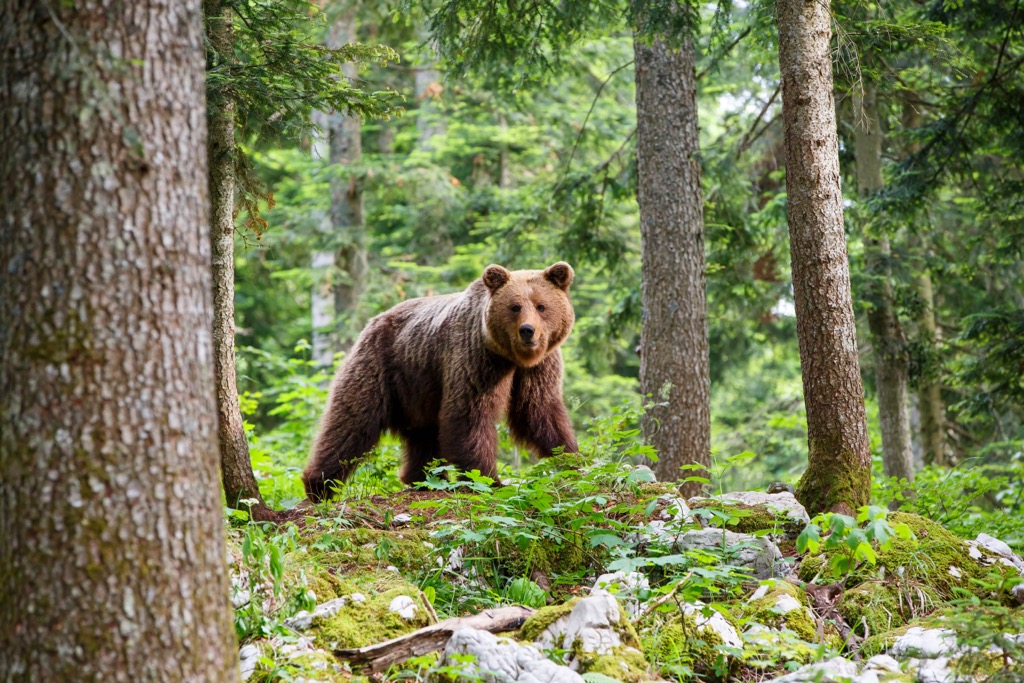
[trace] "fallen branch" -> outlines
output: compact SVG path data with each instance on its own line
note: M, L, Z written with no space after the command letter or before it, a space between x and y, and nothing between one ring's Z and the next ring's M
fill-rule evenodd
M333 652L336 656L358 666L365 666L374 672L384 671L393 664L415 656L419 656L443 649L455 631L462 628L473 628L496 633L518 630L534 610L523 606L513 606L493 609L467 617L451 618L413 632L381 643L354 649L338 649Z

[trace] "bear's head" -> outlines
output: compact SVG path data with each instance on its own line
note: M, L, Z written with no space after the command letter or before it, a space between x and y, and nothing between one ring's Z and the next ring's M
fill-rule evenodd
M484 271L482 280L490 295L485 320L488 348L512 361L522 368L535 366L557 349L570 333L575 319L568 291L574 277L573 269L566 262L559 262L543 270L524 270L510 271L498 265L490 265Z

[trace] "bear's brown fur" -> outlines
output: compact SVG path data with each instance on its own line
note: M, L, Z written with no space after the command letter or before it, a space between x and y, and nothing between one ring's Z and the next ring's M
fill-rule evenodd
M559 347L574 326L574 312L567 292L574 276L571 266L561 261L544 270L509 271L498 265L487 266L482 276L459 294L411 299L370 320L333 381L328 405L303 479L308 497L315 502L331 495L331 485L344 481L377 443L383 431L390 430L405 442L405 460L400 479L409 485L425 480L424 468L431 460L442 459L465 471L475 469L497 481L497 420L506 413L512 436L545 457L557 446L574 453L578 446L562 397L562 361Z

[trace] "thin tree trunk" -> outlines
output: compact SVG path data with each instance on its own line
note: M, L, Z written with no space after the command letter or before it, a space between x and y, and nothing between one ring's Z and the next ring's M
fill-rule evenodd
M908 409L909 355L907 344L896 312L891 280L891 251L888 236L872 237L865 234L865 254L869 280L867 297L871 304L867 317L872 345L882 440L884 473L888 477L898 477L913 481L914 475L911 433ZM855 151L858 194L864 200L883 187L882 166L882 133L875 83L865 82L863 95L855 98Z
M642 424L645 438L658 452L659 459L654 468L661 480L676 480L691 474L704 476L706 472L681 472L680 466L691 464L710 466L709 354L705 297L705 265L701 179L696 96L694 43L688 38L680 49L671 49L660 38L648 46L634 39L638 133L637 162L641 231L643 320L641 337L640 380L642 394L652 398ZM702 487L698 482L688 482L682 489L684 495L698 494Z
M359 331L354 315L368 275L368 265L363 215L363 200L361 184L356 177L345 179L336 174L332 177L330 190L331 194L330 218L333 229L340 244L335 255L335 263L339 276L334 284L335 315L344 317L339 342L340 348L347 348L353 343ZM350 167L359 163L362 157L361 118L335 111L329 118L330 164L340 167ZM349 13L337 20L332 27L328 40L328 47L337 48L356 40L355 16ZM355 64L346 64L343 68L344 76L353 83L357 74Z
M416 99L419 104L417 123L419 134L419 145L421 149L433 149L432 137L445 134L446 128L444 120L439 117L434 101L439 98L443 90L440 84L440 72L432 66L421 66L414 69L414 90ZM427 57L432 59L432 50Z
M829 510L850 513L870 501L870 457L844 230L830 48L830 6L826 0L776 0L786 156L786 178L792 271L803 384L808 426L808 467L798 486L797 497L811 514Z
M265 506L254 475L242 416L240 410L235 367L234 272L235 193L236 189L235 164L235 107L230 98L211 96L208 115L209 131L208 150L211 226L213 290L213 337L218 418L218 435L221 451L221 468L226 501L230 507L238 508L241 500L257 500L252 513L262 518ZM217 0L207 0L204 6L210 60L231 59L234 52L231 5Z
M936 362L918 382L918 401L921 418L920 432L924 463L942 466L948 465L945 424L945 407L941 393L941 365ZM922 306L917 318L919 339L935 350L941 340L941 331L937 324L935 313L935 297L929 266L926 262L917 280L917 287ZM911 130L920 126L920 116L916 104L908 99L903 103L902 122L903 130ZM914 241L923 256L927 257L928 248L923 236ZM907 150L909 154L915 153L920 145L913 142Z
M920 380L918 394L921 417L921 440L924 463L947 467L949 463L947 455L945 417L945 407L941 392L941 378L930 373L939 373L942 367L936 367ZM934 346L938 346L941 340L941 332L936 322L934 292L930 272L926 269L917 279L918 290L922 305L918 318L919 333L923 340Z
M0 39L0 129L4 150L0 163L0 489L0 681L237 681L239 673L228 598L212 365L212 320L201 6L199 2L82 0L74 3L5 3Z

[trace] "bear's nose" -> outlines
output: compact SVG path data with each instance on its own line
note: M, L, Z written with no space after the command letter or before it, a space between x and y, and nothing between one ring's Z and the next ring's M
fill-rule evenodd
M520 336L523 341L527 342L532 341L535 332L534 327L528 324L520 325L519 332Z

